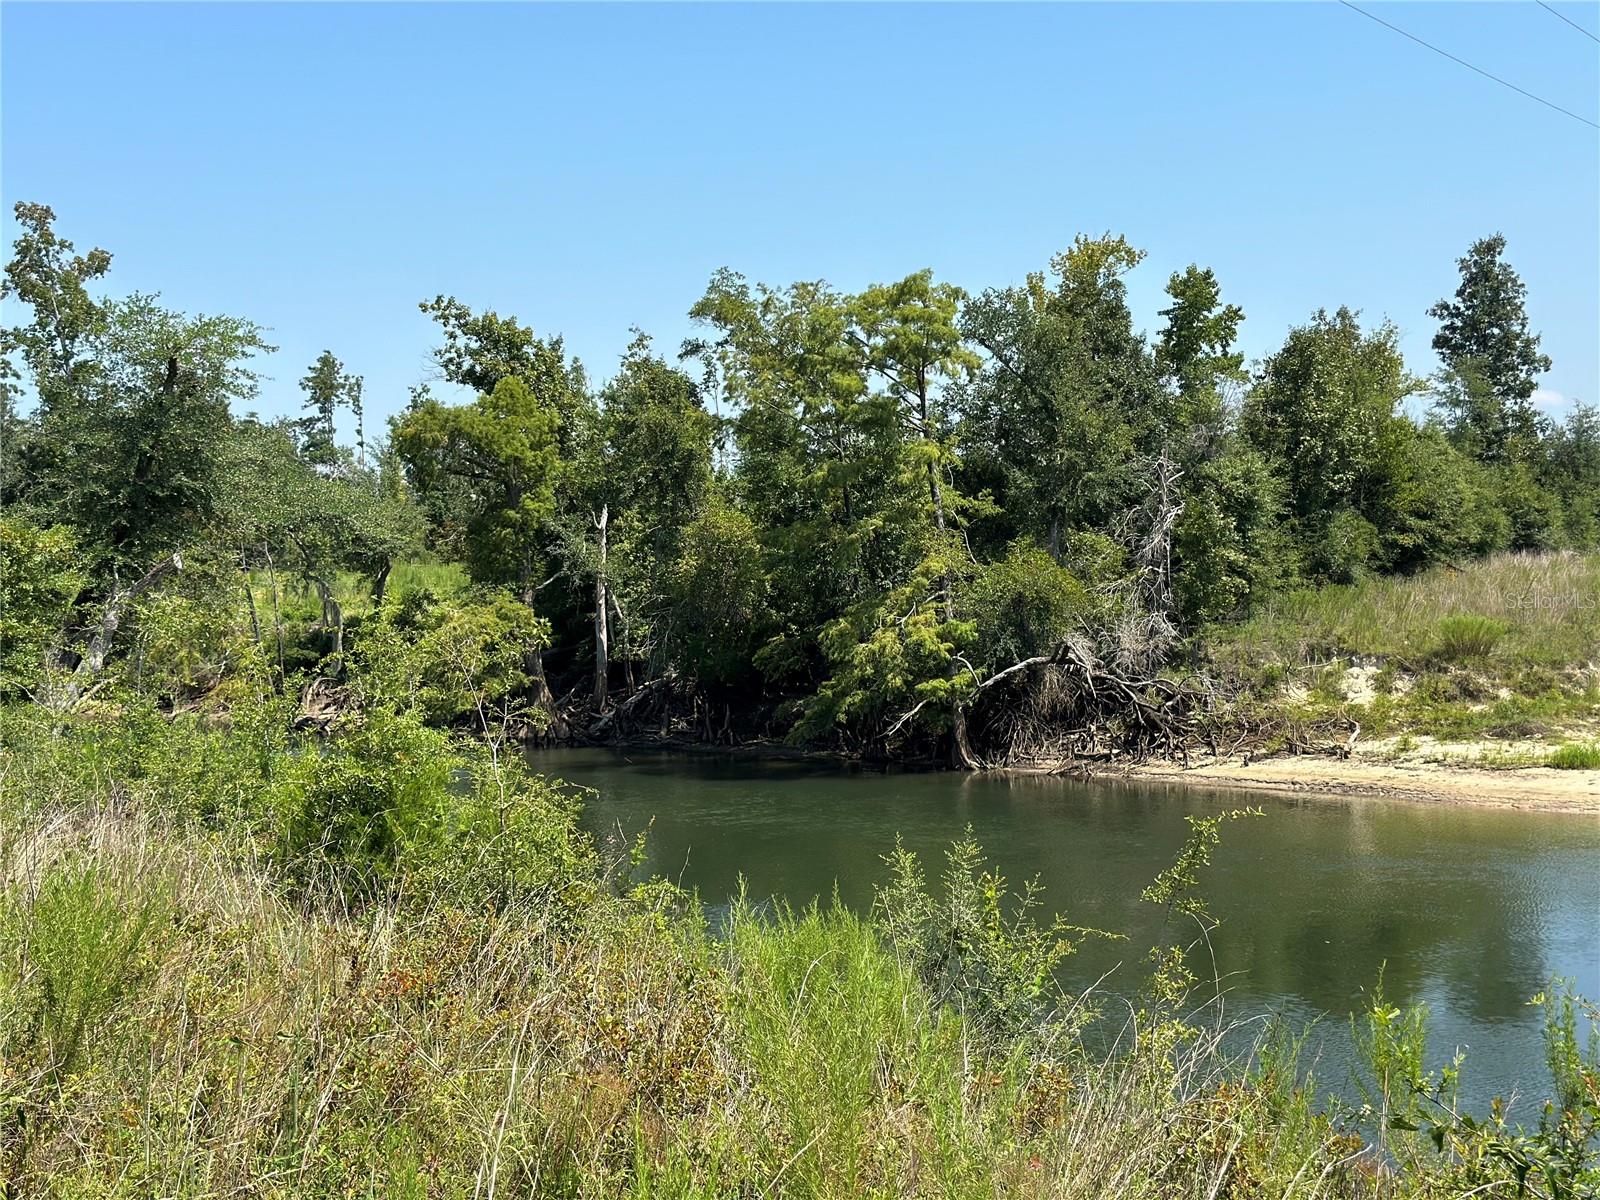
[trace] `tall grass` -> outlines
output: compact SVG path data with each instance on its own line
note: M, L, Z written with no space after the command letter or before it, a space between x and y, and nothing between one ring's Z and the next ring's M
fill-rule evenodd
M1460 568L1438 567L1410 578L1390 577L1291 593L1270 603L1263 612L1233 628L1214 631L1212 643L1221 658L1243 662L1277 661L1300 665L1342 654L1427 659L1464 619L1480 622L1471 650L1493 653L1511 662L1559 667L1591 664L1600 659L1600 554L1505 554L1476 560ZM1490 624L1504 631L1501 637L1485 640Z
M1560 746L1550 753L1546 761L1546 765L1560 769L1589 770L1600 770L1600 743L1589 743L1573 742Z
M270 872L244 869L218 848L104 809L37 825L5 846L5 892L22 926L36 924L51 901L41 882L67 872L97 915L172 905L160 933L144 924L115 1004L78 1010L82 1049L66 1072L28 1038L66 958L47 967L8 934L4 950L5 1101L33 1133L11 1160L14 1195L313 1196L555 1195L586 1196L1203 1196L1224 1180L1236 1195L1273 1194L1308 1160L1328 1167L1351 1153L1324 1119L1283 1119L1285 1097L1238 1084L1250 1071L1209 1035L1173 1064L1127 1056L1040 1066L1018 1057L982 1060L957 1015L937 1008L863 919L837 908L763 916L739 910L721 942L649 905L597 917L574 939L550 944L524 912L481 918L445 908L402 914L384 905L355 917L291 904ZM1358 1174L1346 1163L1309 1182L1302 1195L1347 1195ZM74 967L86 979L107 969L82 956Z

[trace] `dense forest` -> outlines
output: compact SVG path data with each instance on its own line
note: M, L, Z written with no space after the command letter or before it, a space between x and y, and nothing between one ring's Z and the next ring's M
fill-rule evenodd
M170 707L203 704L250 640L282 688L306 693L308 717L337 709L352 658L384 637L485 659L478 686L429 701L437 723L510 725L543 737L603 738L665 732L717 742L759 738L960 765L1180 749L1214 701L1214 680L1195 668L1197 633L1244 618L1293 588L1416 571L1501 551L1593 546L1600 537L1600 415L1581 404L1558 424L1531 405L1544 357L1499 235L1468 248L1454 294L1432 307L1441 371L1419 378L1400 357L1396 328L1343 308L1320 310L1249 367L1234 346L1245 313L1199 265L1171 275L1154 339L1141 335L1124 286L1143 254L1121 237L1081 237L1020 285L969 292L923 272L847 295L817 281L770 287L721 270L690 310L701 335L666 355L639 332L610 380L597 387L557 338L445 295L421 304L437 324L436 378L473 398L450 403L420 385L383 432L366 428L362 380L329 350L305 369L303 416L270 420L253 415L268 335L245 317L176 314L151 293L105 296L111 254L75 252L44 205L22 204L3 294L22 321L5 331L3 427L4 692L72 708L119 672ZM389 592L397 564L463 566L470 585ZM298 625L285 612L289 585L315 590L318 613Z
M1329 1102L1302 1058L1305 1031L1225 1011L1204 887L1212 850L1245 808L1189 817L1189 837L1138 899L1159 911L1161 935L1105 987L1068 991L1060 967L1086 940L1120 936L1045 918L1036 884L1009 885L967 835L936 874L895 845L869 911L735 899L714 925L694 895L644 872L646 842L585 827L580 793L529 768L522 739L759 741L961 766L1186 754L1200 743L1294 747L1349 720L1337 679L1322 676L1291 713L1258 706L1279 680L1269 647L1310 641L1403 662L1416 682L1373 697L1360 719L1481 732L1600 713L1590 662L1600 615L1539 600L1595 586L1594 557L1497 553L1593 547L1600 535L1600 421L1584 407L1556 425L1531 406L1542 357L1499 236L1469 247L1455 294L1434 307L1443 372L1423 381L1401 362L1395 328L1320 310L1249 370L1234 345L1243 313L1200 266L1173 275L1155 340L1140 335L1123 284L1142 256L1121 237L1081 238L1023 285L969 294L924 272L848 296L814 281L773 289L722 271L691 310L701 335L668 357L641 334L599 388L556 339L444 295L421 304L437 323L436 376L461 403L419 387L385 430L367 429L364 381L330 350L305 369L301 416L252 416L270 344L248 318L174 313L153 294L108 290L109 252L78 252L43 205L22 204L6 276L0 454L0 1197L1125 1197L1582 1197L1600 1187L1600 1017L1559 980L1538 996L1547 1044L1542 1107L1514 1097L1474 1116L1458 1098L1463 1061L1428 1053L1426 1011L1367 992L1352 1023L1360 1101ZM1526 616L1514 628L1462 613L1441 579L1460 575Z

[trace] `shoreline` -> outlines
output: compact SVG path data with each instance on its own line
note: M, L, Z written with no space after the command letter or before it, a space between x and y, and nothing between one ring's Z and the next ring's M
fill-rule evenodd
M1186 767L1176 763L1148 763L1124 767L1118 774L1125 779L1265 792L1401 800L1409 802L1600 817L1600 771L1529 767L1487 768L1423 762L1391 762L1288 755L1249 762L1215 762Z
M1098 781L1140 781L1268 793L1355 797L1600 817L1600 771L1529 766L1487 767L1436 761L1419 757L1381 758L1358 751L1348 759L1302 754L1252 760L1195 761L1189 767L1175 761L1111 764L1044 763L986 768L980 774L1068 775ZM721 745L674 739L637 738L589 745L618 752L635 751L797 762L867 770L910 771L947 769L926 761L878 763L864 761L836 751L811 750L763 741ZM1480 751L1491 747L1480 745L1468 748Z

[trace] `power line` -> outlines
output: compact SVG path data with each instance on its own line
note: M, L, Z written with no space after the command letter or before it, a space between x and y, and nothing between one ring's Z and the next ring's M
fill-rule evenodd
M1540 7L1580 32L1591 40L1600 43L1600 38L1586 28L1576 23L1543 0L1536 0Z
M1600 124L1547 100L1454 55L1394 25L1346 0L1339 0L1343 5L1418 44L1524 96L1600 131Z

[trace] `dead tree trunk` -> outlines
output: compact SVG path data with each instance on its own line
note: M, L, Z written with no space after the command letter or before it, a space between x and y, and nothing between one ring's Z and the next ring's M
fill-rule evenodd
M285 640L281 612L280 589L269 545L264 541L263 552L269 574L271 590L278 670L277 686L281 690L285 672Z
M175 553L156 565L131 587L123 588L116 583L102 613L101 620L67 684L61 703L62 708L74 708L84 696L85 690L103 670L113 641L128 607L143 594L158 584L169 575L181 571L183 567L181 556Z
M343 618L342 609L338 602L328 581L320 575L312 575L311 580L318 593L323 615L322 626L331 632L331 645L330 656L342 664L343 646Z
M605 504L594 523L598 533L598 555L595 576L595 609L594 622L595 644L595 664L593 694L594 707L597 714L605 710L607 698L609 663L608 595L607 590L607 563L609 508Z
M387 583L391 573L393 564L392 559L386 557L375 577L372 592L373 603L375 608L381 608L386 594Z

